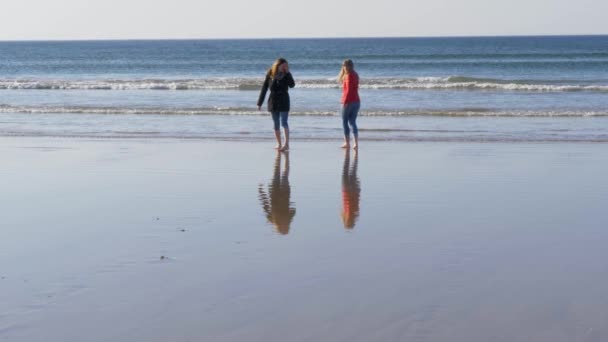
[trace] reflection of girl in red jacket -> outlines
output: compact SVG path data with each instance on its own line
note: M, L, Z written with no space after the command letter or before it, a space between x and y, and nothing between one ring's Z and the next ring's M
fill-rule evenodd
M358 162L357 153L355 150L353 162L351 166L350 159L350 151L348 148L345 153L342 175L342 212L341 214L345 229L353 229L360 212L360 206L359 208L361 190L360 181L357 175Z
M350 131L352 127L354 142L353 148L357 150L358 144L358 129L356 121L360 106L360 100L358 92L359 84L359 77L357 73L354 69L354 64L352 60L348 59L343 62L341 70L338 76L338 81L342 83L343 91L341 100L342 106L342 116L344 135L344 141L343 148L350 148Z

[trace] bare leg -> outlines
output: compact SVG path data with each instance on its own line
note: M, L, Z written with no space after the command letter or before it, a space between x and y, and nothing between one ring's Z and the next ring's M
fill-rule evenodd
M344 137L344 142L341 147L342 148L349 148L350 146L350 130L348 120L348 110L347 105L343 105L341 111L343 127Z
M353 148L356 150L358 147L358 127L356 121L359 108L359 104L357 103L348 117L348 122L351 126L354 138L354 143Z
M276 144L275 149L279 149L280 150L282 146L281 143L281 137L280 130L275 130L274 133L275 133L275 137L277 142L277 146Z
M342 146L340 147L343 148L349 148L350 146L350 138L348 136L344 136L344 142Z
M285 151L289 149L289 129L288 127L284 127L285 142L282 149L280 150Z

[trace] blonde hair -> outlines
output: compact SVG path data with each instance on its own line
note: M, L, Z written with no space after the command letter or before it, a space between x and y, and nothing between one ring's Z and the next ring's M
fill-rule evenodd
M342 64L342 67L339 74L338 75L338 80L339 82L343 82L345 76L354 71L354 65L353 61L349 59L345 59Z
M279 67L283 64L287 63L287 60L283 58L278 58L272 65L269 69L267 73L267 76L274 79L275 76L278 72Z

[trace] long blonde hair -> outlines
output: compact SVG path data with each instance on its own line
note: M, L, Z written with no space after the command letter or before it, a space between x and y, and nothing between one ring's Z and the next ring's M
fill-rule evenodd
M268 70L267 75L269 77L273 79L274 79L277 73L279 68L282 64L287 63L287 60L283 58L278 58L272 65Z
M354 72L354 65L353 61L349 59L345 59L342 64L342 66L339 74L338 75L338 81L343 83L344 77L350 73Z

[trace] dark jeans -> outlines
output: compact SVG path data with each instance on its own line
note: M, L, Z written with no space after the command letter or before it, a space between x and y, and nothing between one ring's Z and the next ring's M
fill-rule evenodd
M356 119L360 108L360 102L355 102L353 103L343 104L342 109L342 116L344 133L345 137L349 137L350 133L349 124L351 128L352 126L352 131L355 136L358 136L358 128L356 123Z
M280 123L283 128L289 128L288 123L288 116L289 112L271 112L273 121L274 123L274 130L279 130L279 117L280 119Z

